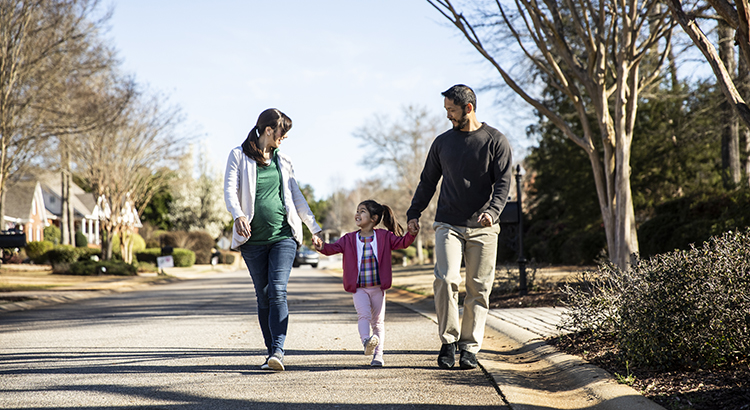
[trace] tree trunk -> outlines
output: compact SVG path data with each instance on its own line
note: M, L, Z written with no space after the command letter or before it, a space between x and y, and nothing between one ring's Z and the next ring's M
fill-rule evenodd
M721 104L721 113L723 126L722 133L721 149L722 169L722 178L725 189L730 190L735 188L740 183L741 178L738 120L737 112L729 101L725 99ZM718 49L719 55L728 73L731 77L735 76L736 67L734 47L734 31L730 25L721 19L718 22Z
M746 53L740 48L740 55L738 67L738 90L744 99L746 100L750 99L750 69L748 61L748 57L744 55ZM743 124L740 131L741 142L743 142L745 158L743 158L745 176L744 185L750 187L750 127Z

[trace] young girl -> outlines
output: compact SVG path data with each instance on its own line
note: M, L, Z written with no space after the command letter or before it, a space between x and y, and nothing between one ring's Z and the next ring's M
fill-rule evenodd
M343 284L346 291L353 293L353 300L358 316L358 329L364 348L365 355L373 355L371 366L383 366L384 319L385 307L385 290L391 287L392 280L391 261L391 250L404 249L414 242L418 229L411 229L403 236L403 229L397 222L391 208L371 200L366 200L359 204L355 216L355 223L360 229L345 235L333 244L325 244L321 241L315 242L315 248L324 255L343 253ZM382 220L387 230L374 228Z

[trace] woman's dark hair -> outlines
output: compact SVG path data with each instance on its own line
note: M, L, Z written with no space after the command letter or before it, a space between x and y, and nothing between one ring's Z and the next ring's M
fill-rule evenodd
M243 151L248 157L252 159L260 166L266 166L266 164L262 149L257 143L262 133L269 127L275 131L280 127L283 136L292 128L292 120L282 112L274 108L270 108L263 111L259 116L255 126L250 131L246 139L241 146Z
M404 232L403 228L396 220L393 210L387 205L380 204L373 200L366 200L358 204L365 206L371 216L377 216L378 218L375 224L376 225L382 220L383 223L388 230L399 236L403 236Z
M467 86L462 84L458 84L453 86L441 94L445 97L453 101L453 103L459 106L464 110L468 104L471 103L474 111L476 111L476 96L472 89Z

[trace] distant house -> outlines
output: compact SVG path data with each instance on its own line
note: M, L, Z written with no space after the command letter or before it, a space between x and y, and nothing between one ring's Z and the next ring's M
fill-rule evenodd
M4 230L26 233L27 242L43 240L43 228L51 223L50 216L46 211L44 197L40 182L35 179L23 179L13 183L6 184L6 195L4 211L5 223Z
M62 212L61 177L60 173L48 173L36 175L27 175L12 183L8 183L6 187L6 208L5 215L6 225L5 229L26 232L28 241L38 241L43 239L43 230L45 226L54 225L60 227ZM74 212L74 221L75 230L83 233L87 238L90 244L100 245L98 211L96 203L92 195L73 183L70 188L70 204Z

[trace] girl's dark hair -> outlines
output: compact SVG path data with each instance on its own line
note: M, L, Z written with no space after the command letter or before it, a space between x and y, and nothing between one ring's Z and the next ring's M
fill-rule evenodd
M275 131L280 127L284 136L292 127L292 120L282 112L274 108L270 108L263 111L259 116L255 126L250 131L246 139L241 146L244 154L255 161L260 166L266 166L265 159L261 147L259 147L258 142L261 134L265 132L266 128L269 127Z
M393 210L387 205L380 204L373 200L366 200L358 204L365 206L371 216L377 216L378 218L375 224L376 226L381 220L387 229L399 236L403 236L404 232L403 228L397 221Z

